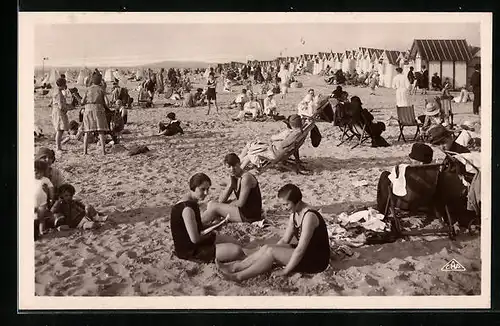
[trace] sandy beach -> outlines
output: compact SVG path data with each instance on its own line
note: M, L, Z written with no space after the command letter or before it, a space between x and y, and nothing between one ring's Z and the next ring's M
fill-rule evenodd
M329 269L314 276L296 274L288 278L276 278L265 275L237 284L225 280L216 273L214 264L202 265L179 259L173 255L173 244L169 225L170 209L188 189L188 178L196 172L205 172L212 180L212 187L206 201L216 199L225 186L229 177L221 159L230 152L238 153L247 142L256 138L265 140L285 127L283 122L235 122L230 119L239 113L226 107L242 87L234 87L232 93L223 93L219 82L217 98L221 108L218 114L213 110L207 117L206 107L186 108L162 107L166 100L160 97L155 100L155 107L148 109L134 108L129 112L127 130L120 145L113 146L109 155L102 156L97 145L91 144L88 155L84 157L82 143L65 144L67 151L56 158L55 166L65 173L66 180L76 188L76 198L95 207L109 217L104 227L97 230L69 230L51 233L35 243L35 293L41 296L173 296L196 295L230 296L267 295L345 296L442 295L479 295L481 287L480 237L462 234L453 242L447 236L413 237L409 241L399 240L393 243L355 248L353 256L338 260L332 258ZM328 225L342 212L350 213L375 204L379 173L407 160L413 142L397 141L399 132L396 119L395 90L378 87L375 95L369 95L371 89L346 86L346 91L361 98L364 108L371 109L376 121L384 121L388 129L382 134L392 146L384 148L372 148L368 142L352 150L350 143L337 146L341 133L339 128L328 123L317 123L323 137L319 147L314 148L308 138L299 153L312 171L312 175L303 175L271 169L257 176L262 192L267 227L234 224L225 226L218 232L236 237L244 246L255 247L267 241L276 241L285 229L288 216L277 199L277 190L286 183L295 183L303 192L305 201L320 209ZM335 87L325 84L321 76L298 76L305 88L290 90L285 102L276 94L280 113L286 116L296 112L296 106L310 87L322 95L329 95ZM47 134L47 139L35 142L35 146L54 148L53 131L50 119L49 96L35 95L35 122ZM165 121L167 112L175 112L186 134L169 137L156 137L158 121ZM455 123L479 120L472 113L472 102L453 105ZM441 267L454 258L467 269L462 273L441 272ZM431 92L427 96L418 94L410 97L418 115L422 111L425 99L438 94ZM135 145L146 145L151 152L129 157L126 151ZM124 82L123 86L127 87L136 101L136 82ZM69 111L69 120L78 120L78 110ZM405 133L408 141L413 136L415 129L409 127ZM361 181L367 181L365 186L354 186ZM435 159L444 157L435 150Z

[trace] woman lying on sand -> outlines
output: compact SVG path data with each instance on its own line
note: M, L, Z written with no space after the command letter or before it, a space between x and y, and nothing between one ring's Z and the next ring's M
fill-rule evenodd
M219 271L227 278L234 281L242 281L267 272L276 264L286 266L276 275L285 276L295 272L306 273L320 273L328 267L330 256L330 248L326 224L320 213L310 208L308 204L302 201L302 194L299 188L292 184L287 184L278 191L278 196L291 212L286 230L282 238L274 245L264 245L260 250L241 261L224 264L217 259L216 261ZM289 244L294 236L299 241L297 245Z
M220 217L229 216L229 222L247 222L251 223L262 219L262 200L261 193L258 181L254 175L243 170L241 166L239 157L235 153L231 153L225 156L224 161L225 166L230 170L230 180L225 190L221 195L218 202L213 201L209 202L207 209L202 216L203 223L207 224ZM229 198L234 191L236 200L230 202Z
M182 200L172 207L170 220L172 236L174 243L174 253L179 259L191 260L209 263L215 260L225 262L244 258L245 255L240 246L232 243L222 243L224 240L213 232L204 233L203 226L198 202L202 200L207 196L211 183L210 177L203 173L197 173L190 178L189 182L190 192L181 199Z
M302 118L298 115L291 115L288 120L291 129L287 129L280 133L271 137L271 142L267 143L259 140L253 141L247 144L240 154L241 168L243 169L250 163L260 167L260 161L259 156L263 156L272 160L276 158L278 154L288 147L294 144L295 140L302 134Z

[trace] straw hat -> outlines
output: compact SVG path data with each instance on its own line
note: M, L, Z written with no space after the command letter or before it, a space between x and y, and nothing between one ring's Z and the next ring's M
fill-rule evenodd
M425 108L424 113L425 115L429 116L433 116L439 113L439 109L435 103L428 103Z
M270 90L267 92L267 96L271 96L275 94L274 93L272 90Z

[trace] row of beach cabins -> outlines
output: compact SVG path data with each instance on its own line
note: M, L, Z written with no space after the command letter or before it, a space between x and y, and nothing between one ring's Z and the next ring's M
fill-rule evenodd
M475 64L480 63L480 48L468 45L466 40L433 40L415 39L410 50L404 51L360 47L354 50L347 50L343 52L320 52L316 54L305 54L295 57L279 57L274 60L266 61L253 60L246 63L248 65L259 65L264 68L271 67L278 67L288 62L291 71L297 70L298 67L304 68L306 72L317 75L325 71L329 67L333 72L340 69L345 73L369 73L375 70L380 74L380 86L391 87L392 80L396 73L396 68L401 67L405 76L412 66L415 72L422 71L424 66L428 69L430 78L436 72L444 81L447 77L452 83L454 90L470 84L469 80L474 70ZM236 68L241 67L244 63L232 62L221 65Z
M409 51L404 51L380 49L361 47L354 50L347 50L343 52L320 52L316 54L305 54L295 57L279 57L274 60L264 61L253 60L246 63L233 62L218 64L219 68L240 68L245 65L255 66L259 65L264 68L272 67L277 68L288 62L291 72L302 68L306 72L316 75L321 74L329 67L332 72L340 69L345 73L369 73L375 70L380 74L379 84L383 87L391 87L392 80L396 73L396 68L401 67L405 76L412 66L415 72L422 71L424 66L428 69L430 78L436 72L444 81L447 77L455 90L470 84L470 77L474 71L474 66L480 62L480 48L468 45L467 40L433 40L415 39ZM111 81L116 78L121 80L122 74L115 69L107 69L104 74L105 81ZM59 76L58 70L52 69L42 83L54 83ZM77 84L84 85L84 80L92 72L88 69L82 69L77 76ZM135 74L137 78L143 77L144 69L138 69Z

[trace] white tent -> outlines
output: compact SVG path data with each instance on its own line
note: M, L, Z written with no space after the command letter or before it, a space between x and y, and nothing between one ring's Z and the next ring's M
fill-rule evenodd
M107 69L104 75L104 81L107 82L112 82L114 79L113 73L111 69Z
M141 69L137 69L136 74L136 80L140 80L144 78L144 71Z
M56 69L52 69L45 77L43 81L42 80L42 84L53 84L54 87L58 78L60 78L59 70L58 72Z
M121 81L122 79L122 77L119 71L117 70L116 69L113 73L113 77L118 80Z
M82 69L82 71L81 69L77 78L77 85L83 86L84 84L85 86L85 78L88 74Z

